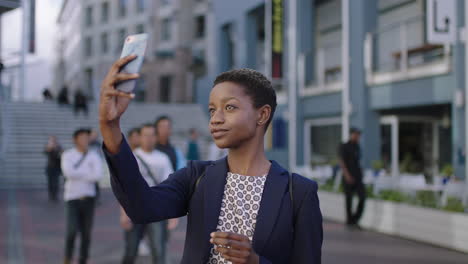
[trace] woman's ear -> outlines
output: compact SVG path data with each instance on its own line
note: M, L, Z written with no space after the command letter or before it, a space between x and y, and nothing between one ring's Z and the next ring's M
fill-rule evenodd
M270 118L271 114L271 106L269 105L264 105L257 110L258 115L257 120L257 124L260 126L262 126L267 123L267 122Z

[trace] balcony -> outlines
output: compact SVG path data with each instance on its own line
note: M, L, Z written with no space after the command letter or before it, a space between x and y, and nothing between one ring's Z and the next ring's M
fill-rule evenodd
M300 90L300 96L309 96L326 93L336 92L341 90L342 82L342 74L341 59L342 55L341 42L333 42L322 46L317 49L315 54L301 54L298 59L298 71L300 74L299 78ZM306 59L308 59L312 57L311 61L314 61L314 65L309 69L306 64ZM311 70L312 80L308 82L305 77Z
M442 45L427 43L425 39L425 16L418 16L400 22L382 27L378 31L367 34L364 45L366 76L368 85L379 85L392 82L408 80L426 77L443 74L450 72L450 60L451 52L450 45Z

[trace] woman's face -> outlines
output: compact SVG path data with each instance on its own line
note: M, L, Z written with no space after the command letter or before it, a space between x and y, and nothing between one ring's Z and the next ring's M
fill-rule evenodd
M243 87L233 82L223 82L214 86L210 94L209 108L210 116L210 121L209 126L211 134L216 144L220 148L236 148L255 137L257 127L258 111L254 108L252 100L249 96L245 94Z

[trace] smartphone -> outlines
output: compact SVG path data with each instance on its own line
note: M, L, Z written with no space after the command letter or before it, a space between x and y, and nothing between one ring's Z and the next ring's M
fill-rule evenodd
M133 74L135 73L139 73L143 62L148 39L148 34L144 33L142 34L132 35L128 36L125 40L120 58L125 57L129 55L136 55L136 58L125 65L120 69L120 72ZM118 83L115 88L124 92L131 93L134 89L136 84L136 80L129 80Z

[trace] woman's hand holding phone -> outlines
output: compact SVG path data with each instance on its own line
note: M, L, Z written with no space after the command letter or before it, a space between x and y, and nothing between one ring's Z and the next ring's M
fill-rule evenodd
M116 153L122 140L119 122L120 118L127 108L132 98L134 98L134 94L124 92L116 89L116 84L124 81L137 79L140 75L120 72L120 69L128 63L136 58L135 54L120 59L115 62L110 69L103 81L101 87L99 105L99 119L101 131L104 141L104 143L109 152Z

